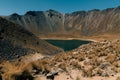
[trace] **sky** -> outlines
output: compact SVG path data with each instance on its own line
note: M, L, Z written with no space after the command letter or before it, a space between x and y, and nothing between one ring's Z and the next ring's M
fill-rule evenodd
M63 13L71 13L71 12L84 10L86 11L94 9L101 9L101 10L103 9L115 7L120 6L120 0L0 0L0 15L9 15L13 13L17 13L21 15L25 14L28 11L45 11L51 9L56 10Z

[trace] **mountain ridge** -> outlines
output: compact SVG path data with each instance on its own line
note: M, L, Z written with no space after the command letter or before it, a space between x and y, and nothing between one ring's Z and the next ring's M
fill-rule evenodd
M119 33L120 29L119 22L120 24L120 6L119 6L115 8L108 8L103 10L95 9L88 11L78 11L70 13L64 14L57 11L51 9L46 11L29 11L24 14L25 15L20 15L16 13L13 14L5 17L6 19L16 23L22 26L26 29L38 36L43 37L47 37L52 36L56 37L65 36L75 37L86 36L94 36L104 34L115 34Z

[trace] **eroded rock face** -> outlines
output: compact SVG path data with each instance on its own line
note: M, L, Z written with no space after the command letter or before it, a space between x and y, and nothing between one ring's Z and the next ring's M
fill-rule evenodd
M101 11L99 10L92 10L87 12L83 11L75 12L71 14L68 14L65 21L66 21L66 22L65 26L71 28L72 30L72 28L77 30L81 32L81 34L85 35L100 34L101 32L104 33L108 33L112 31L114 32L112 33L119 31L120 29L120 27L118 23L119 23L119 18L120 20L119 16L120 18L119 11L119 7L115 8L109 8Z
M94 35L104 33L116 33L120 31L120 12L120 8L118 7L116 8L109 8L104 10L100 10L96 9L89 11L81 11L75 12L68 14L63 14L54 10L42 11L30 11L28 12L24 15L19 15L15 13L11 15L6 17L8 20L12 21L21 25L25 28L37 35L43 34L46 35L49 33L59 33L73 35L72 33L74 33L74 35L85 35L83 36Z
M50 33L57 32L61 30L63 31L64 30L63 27L63 16L64 18L63 14L60 13L56 11L52 10L49 10L45 12L43 11L30 11L26 13L27 14L21 16L17 14L13 14L6 18L9 20L19 24L23 26L25 26L23 27L34 33L37 35L41 33L47 33L45 34Z

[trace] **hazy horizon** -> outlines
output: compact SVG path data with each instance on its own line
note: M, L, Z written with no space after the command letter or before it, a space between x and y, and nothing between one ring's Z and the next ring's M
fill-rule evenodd
M18 0L20 1L12 0L1 0L0 5L0 15L9 15L13 13L17 13L21 15L25 14L28 11L45 11L51 9L58 11L62 13L71 13L71 12L84 10L86 11L94 9L98 9L102 10L108 8L113 8L119 6L120 6L120 0L106 0L102 1L98 0L68 0L70 1L64 0L35 0L37 1L33 0L29 0L31 1L25 0Z

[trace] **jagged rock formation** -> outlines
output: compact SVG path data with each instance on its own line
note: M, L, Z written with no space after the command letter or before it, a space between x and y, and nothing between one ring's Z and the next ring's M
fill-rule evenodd
M28 12L24 15L20 15L16 14L16 13L9 16L6 16L7 19L14 22L19 24L23 26L23 27L37 35L39 35L44 34L45 36L50 35L50 33L55 35L60 34L68 34L74 36L78 36L82 35L83 36L96 35L107 34L111 34L116 33L118 34L120 30L120 7L115 7L117 8L110 8L102 10L98 10L96 9L89 11L81 11L75 12L68 14L63 14L59 12L53 10L43 11L30 11Z
M62 50L56 47L51 45L44 41L37 38L34 34L30 32L25 29L24 29L20 26L4 19L2 18L0 18L0 60L10 60L21 57L21 56L32 53L36 53L39 52L37 53L47 54L51 55L59 52L62 51Z
M119 24L120 18L118 17L120 17L119 13L120 11L120 7L116 7L118 8L109 8L101 11L99 10L92 10L87 12L83 11L75 12L71 14L69 14L66 16L66 20L64 21L66 21L65 26L69 27L67 28L70 29L75 29L81 32L82 35L92 35L104 33L115 33L119 32L120 28Z
M59 32L59 30L64 30L62 26L63 26L63 20L62 22L63 18L63 14L62 14L58 12L53 10L50 10L45 12L43 11L30 11L26 13L26 14L22 16L15 13L11 15L8 17L7 16L8 20L13 21L21 25L30 31L36 34L37 35L39 35L41 33L45 33L47 34L51 32Z

